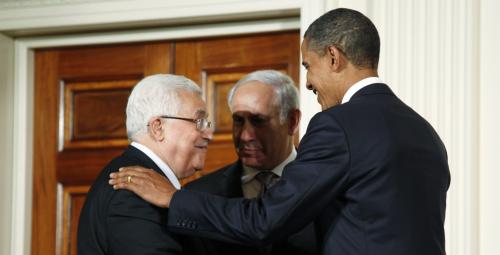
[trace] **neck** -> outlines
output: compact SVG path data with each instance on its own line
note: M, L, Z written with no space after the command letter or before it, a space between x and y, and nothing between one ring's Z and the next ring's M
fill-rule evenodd
M165 163L166 161L161 156L161 154L158 148L158 143L157 143L151 139L146 135L145 136L141 136L135 137L134 141L143 145L148 148L161 158Z
M288 158L288 157L292 151L294 145L293 144L291 139L289 144L289 146L286 147L289 149L284 150L283 154L281 155L280 160L273 165L270 169L274 169L275 168ZM290 138L293 139L293 138L294 137Z
M369 77L378 77L378 73L376 69L367 68L363 69L361 69L358 67L353 66L350 63L350 67L345 70L343 86L340 95L339 103L340 102L347 91L348 89L361 80L362 80Z

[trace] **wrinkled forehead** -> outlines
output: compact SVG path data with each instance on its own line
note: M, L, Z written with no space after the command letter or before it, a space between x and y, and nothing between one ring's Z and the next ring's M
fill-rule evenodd
M279 107L277 104L276 93L273 87L258 81L250 81L240 86L236 91L231 102L231 110L234 112L241 111L245 111L249 112L253 114L261 114L268 115L271 113L276 111Z

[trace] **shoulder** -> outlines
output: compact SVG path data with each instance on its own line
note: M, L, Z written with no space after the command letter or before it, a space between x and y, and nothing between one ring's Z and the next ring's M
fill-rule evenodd
M193 190L213 192L222 187L228 182L234 178L240 178L240 175L238 171L240 167L237 162L236 162L229 165L225 166L210 173L200 178L189 183L185 187L186 189Z
M112 190L112 194L108 206L110 211L118 212L118 211L130 213L130 215L140 214L147 211L153 214L161 213L164 209L152 205L133 193L127 190ZM105 168L103 172L107 172L105 175L105 185L109 186L107 182L109 173L118 171L120 167L131 166L135 165L151 168L151 164L148 159L138 150L129 146L124 152L124 153L111 161Z
M117 172L119 169L121 167L133 165L140 165L140 162L136 158L128 156L127 149L122 154L114 158L108 162L106 166L104 166L95 180L90 189L87 195L87 201L93 200L92 197L100 197L105 196L114 195L113 189L111 187L108 183L110 173Z

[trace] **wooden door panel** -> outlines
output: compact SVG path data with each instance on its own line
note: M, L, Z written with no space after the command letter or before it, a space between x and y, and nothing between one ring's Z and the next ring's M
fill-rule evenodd
M67 79L83 77L100 77L103 75L110 77L114 76L133 75L139 75L143 74L146 54L144 49L144 45L138 44L130 45L115 45L92 47L83 47L60 50L61 63L59 67L59 74L63 79Z
M216 135L231 133L232 127L232 122L231 113L229 108L227 104L227 97L231 88L244 74L242 73L228 73L224 74L217 74L209 75L203 79L207 81L206 88L206 100L209 110L212 114L212 118L214 122L214 135L218 136Z
M76 186L68 186L63 189L63 204L60 212L62 216L62 237L57 245L59 250L64 254L77 255L77 229L79 220L80 212L83 207L85 200L86 195L91 185L86 185L80 186L74 185Z
M82 184L89 184L93 183L96 177L102 169L102 168L108 164L111 159L116 157L123 153L124 147L117 147L115 148L85 149L76 149L66 150L58 154L57 161L57 181L65 185Z
M76 148L98 148L114 146L118 146L125 147L128 143L125 124L126 115L124 110L126 107L128 97L133 87L140 79L118 79L110 81L77 82L61 83L63 87L64 93L63 105L64 111L64 145L61 150Z

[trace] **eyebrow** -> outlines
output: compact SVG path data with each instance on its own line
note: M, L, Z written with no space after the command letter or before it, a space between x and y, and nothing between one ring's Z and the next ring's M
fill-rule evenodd
M259 113L254 113L248 112L249 117L258 117L266 119L271 119L272 117L273 116ZM238 114L242 112L239 112L238 111L231 114L233 115L231 116L236 117L234 116L242 117L241 114Z
M208 116L208 115L206 111L201 109L199 109L195 112L195 116L209 117Z

